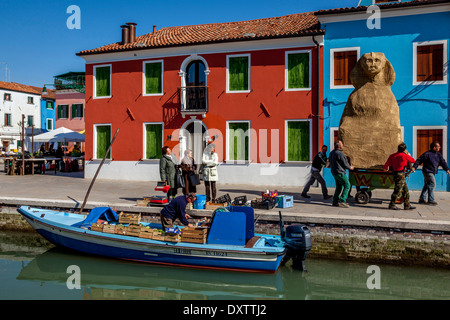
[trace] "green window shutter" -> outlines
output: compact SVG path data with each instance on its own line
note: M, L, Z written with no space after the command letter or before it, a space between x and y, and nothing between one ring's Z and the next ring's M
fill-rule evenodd
M96 149L96 158L99 159L103 159L108 149L110 144L111 134L111 126L106 125L108 126L97 126L96 129L96 140L97 144ZM106 158L106 159L110 159L110 152Z
M146 159L159 159L162 155L161 148L162 150L162 137L163 131L162 124L148 124L145 126L146 130Z
M229 91L241 91L249 89L249 58L246 56L242 57L230 57L229 60Z
M162 63L160 62L156 62L154 63L149 63L145 64L145 74L146 84L145 93L148 94L155 94L162 93Z
M310 125L309 121L289 121L288 124L288 161L310 161Z
M310 88L309 77L309 53L297 53L295 54L288 54L288 89L305 88Z
M57 108L58 119L61 119L62 115L62 105L58 105Z
M229 160L249 160L249 136L250 132L248 123L229 123Z
M72 114L71 116L72 118L76 118L77 116L77 106L76 104L72 104L72 108L71 112L72 110Z
M100 67L96 68L95 80L96 82L96 96L99 97L110 96L111 94L111 83L110 78L111 70L109 66L104 66L106 67Z

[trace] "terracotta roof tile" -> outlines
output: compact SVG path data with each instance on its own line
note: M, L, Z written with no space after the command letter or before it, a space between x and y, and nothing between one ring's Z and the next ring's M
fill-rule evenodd
M126 44L119 42L107 45L95 49L82 51L76 54L78 55L97 54L110 52L145 49L165 47L203 44L223 42L276 38L282 38L298 36L304 36L316 34L323 34L317 19L313 12L276 17L245 21L184 26L162 28L154 33L150 33L137 37L134 42Z
M40 88L40 92L37 87L21 84L13 82L8 82L0 81L0 89L4 89L14 91L29 93L39 95L41 95L42 89L43 88Z

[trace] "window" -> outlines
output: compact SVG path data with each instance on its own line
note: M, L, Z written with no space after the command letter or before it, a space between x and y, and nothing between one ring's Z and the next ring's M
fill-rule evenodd
M12 101L11 98L11 94L9 93L4 93L4 101Z
M160 61L144 62L144 95L159 95L163 93L163 62L161 59Z
M48 100L46 102L46 108L48 109L52 109L53 111L54 107L54 101Z
M427 42L413 43L414 53L414 63L413 70L414 84L419 84L423 82L433 81L436 84L443 84L447 83L447 74L446 70L447 60L447 41L431 41Z
M29 96L28 99L28 104L33 104L34 102L34 98Z
M438 141L442 147L440 151L446 158L446 150L444 150L445 143L443 138L444 136L444 128L435 128L429 127L431 128L416 128L416 158L423 154L426 151L430 150L430 144L434 141Z
M145 123L144 126L144 159L159 159L162 155L161 151L162 147L163 139L163 124L159 123Z
M28 127L32 127L34 124L34 117L32 115L28 115L27 118L27 123Z
M97 159L103 159L105 155L108 150L111 140L111 125L95 125L95 142L94 140L95 147L94 149L95 153L94 158ZM110 151L106 157L106 159L111 159L111 153Z
M232 55L227 57L227 92L250 92L250 55Z
M68 117L69 111L68 113L69 106L67 105L58 105L58 119L68 119Z
M82 118L83 116L83 104L72 104L72 118Z
M311 64L310 63L310 51L294 51L292 52L286 52L285 71L285 75L286 91L293 90L301 90L310 89L311 76L310 71Z
M111 65L105 65L101 66L95 66L94 69L94 97L99 98L107 97L111 97Z
M350 74L353 68L356 64L359 58L359 48L341 48L337 49L330 49L330 57L331 61L330 66L330 77L331 75L330 84L331 88L353 88L350 79Z
M11 114L5 113L4 122L4 126L11 126Z
M287 161L310 161L311 157L311 120L288 120L286 123L285 135L286 143L285 149L286 148L285 154Z
M47 121L47 130L51 131L52 129L53 131L53 119L48 118Z
M228 132L227 136L228 140L227 148L228 160L236 161L238 160L247 161L249 160L250 140L249 142L250 130L250 122L228 122Z

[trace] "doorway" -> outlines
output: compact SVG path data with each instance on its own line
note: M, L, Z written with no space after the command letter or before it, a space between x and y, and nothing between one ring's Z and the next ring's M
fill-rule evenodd
M202 160L203 152L206 146L206 140L205 140L207 129L203 122L199 120L194 119L186 122L181 129L181 135L182 139L181 143L181 147L180 162L184 155L184 151L188 149L192 150L194 160L196 164L201 164Z

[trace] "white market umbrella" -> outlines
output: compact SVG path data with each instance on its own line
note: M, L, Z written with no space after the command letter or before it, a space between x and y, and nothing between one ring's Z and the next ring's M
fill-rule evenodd
M54 130L41 134L37 135L33 138L34 142L83 142L85 141L85 137L84 135L66 128L65 127L61 127Z

